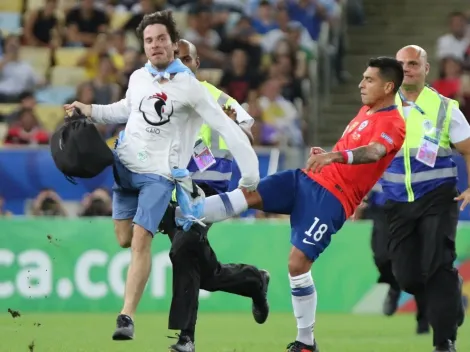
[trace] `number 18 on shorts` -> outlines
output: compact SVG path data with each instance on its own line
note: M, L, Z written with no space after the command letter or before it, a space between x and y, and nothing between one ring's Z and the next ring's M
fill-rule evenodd
M310 260L315 261L331 242L331 236L340 230L346 219L344 209L339 200L335 197L327 190L315 182L311 182L309 191L298 192L295 206L291 215L291 244L303 252Z

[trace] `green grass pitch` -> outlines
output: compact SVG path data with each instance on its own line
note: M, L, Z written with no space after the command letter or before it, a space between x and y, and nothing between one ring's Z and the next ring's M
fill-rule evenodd
M174 340L167 338L175 333L167 330L167 316L163 314L138 314L136 318L136 340L127 342L115 342L110 339L114 328L115 315L107 314L33 314L25 313L14 319L5 311L0 318L0 352L130 352L165 352ZM321 352L432 352L431 335L419 336L414 335L415 325L414 317L410 315L398 315L391 318L375 315L328 314L318 314L315 332ZM295 321L291 313L273 313L265 324L257 325L247 313L223 313L215 314L203 313L199 316L196 342L197 352L258 352L285 351L285 346L294 339L296 334ZM467 323L459 330L458 351L470 351L470 329ZM28 348L34 340L34 348Z

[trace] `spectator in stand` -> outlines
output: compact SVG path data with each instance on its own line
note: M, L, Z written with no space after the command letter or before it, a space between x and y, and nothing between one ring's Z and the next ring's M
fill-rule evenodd
M82 46L91 47L94 43L96 38L99 33L107 32L109 20L107 14L102 10L95 6L94 0L81 0L79 5L71 10L66 17L66 46Z
M204 6L195 6L189 15L189 27L185 33L184 38L196 45L200 58L200 68L222 68L227 60L226 55L217 49L221 43L221 39L219 35L212 27L212 11L210 7Z
M39 124L33 110L29 109L23 109L19 114L19 121L12 125L8 131L5 140L5 144L16 145L47 145L49 142L49 136L47 132L39 126Z
M140 9L140 5L138 0L117 0L113 2L115 3L114 10L117 12L132 12L137 13Z
M127 49L123 57L124 66L118 73L117 79L117 83L120 87L121 91L121 98L125 98L125 93L128 87L129 80L131 75L135 70L139 68L139 53L132 49ZM81 99L77 101L82 101Z
M67 212L63 203L60 197L54 190L50 189L43 189L34 200L32 206L31 212L33 216L67 216Z
M114 67L119 70L123 69L124 65L124 56L128 48L127 46L125 32L122 30L111 32L110 37L111 37L109 50L109 54L113 60Z
M432 83L432 87L437 90L441 94L452 99L458 99L458 96L461 89L461 76L463 71L462 62L458 59L454 57L447 57L442 59L441 63L441 67L440 78Z
M240 49L236 49L232 52L231 61L231 67L224 72L219 85L221 89L240 103L249 102L249 103L255 100L257 96L257 91L259 84L259 78L257 72L254 70L250 70L248 64L248 60L246 52Z
M258 101L256 100L254 101L248 105L247 111L250 116L252 116L255 121L251 129L253 137L253 145L256 146L260 146L262 145L263 135L263 128L262 113L261 108Z
M103 105L111 104L119 100L121 96L121 92L118 84L116 84L117 75L117 71L113 64L111 59L107 56L101 56L99 62L99 68L97 73L95 77L90 82L93 90L94 98L96 104Z
M87 50L83 56L78 60L77 64L85 68L89 79L93 79L99 73L99 69L100 61L102 57L110 57L115 67L121 69L123 66L123 58L117 50L113 50L110 47L109 37L108 34L102 33L97 36L97 37L92 47Z
M329 21L335 13L336 7L335 0L286 0L285 3L291 20L300 22L307 30L314 41L318 40L321 28L322 21Z
M78 101L82 102L87 105L95 104L96 102L94 95L94 91L92 86L90 82L84 82L78 86L76 92L76 96L68 101L67 100L67 104L70 104L74 102L72 101Z
M297 54L297 58L301 63L306 65L314 58L314 54L312 48L307 47L302 44L301 38L303 27L299 22L292 21L288 24L287 33L287 38L292 48ZM301 78L305 76L303 71L299 71L296 75L297 77Z
M233 29L228 33L226 39L219 48L221 50L228 53L238 48L244 50L248 56L248 65L251 67L258 68L261 62L262 50L260 44L262 37L258 34L256 32L251 23L251 19L243 15L237 22Z
M458 97L458 99L460 103L460 108L469 123L470 123L470 69L469 67L465 67L464 73L462 74L461 79L460 89Z
M437 43L437 58L441 60L447 57L452 56L457 58L463 60L466 51L470 43L470 40L467 35L467 17L461 12L452 12L449 16L449 25L450 33L444 35L438 38Z
M129 31L136 35L136 29L142 20L145 14L149 14L158 11L163 10L165 6L156 4L151 0L140 0L138 8L134 10L134 13L130 19L126 23L123 28L124 31Z
M246 0L245 3L245 12L248 16L253 17L257 12L259 8L265 0ZM267 0L267 2L269 2L271 6L275 6L281 1L277 0Z
M27 110L33 110L36 106L37 103L34 94L31 92L25 92L21 94L20 93L19 100L20 100L19 107L14 111L10 114L5 117L5 122L11 125L12 124L19 120L19 117L22 111L26 109Z
M269 79L263 85L261 92L261 96L258 100L261 110L263 124L262 131L262 144L265 145L298 146L303 144L302 133L300 127L300 121L298 112L294 104L281 96L282 84L279 79Z
M112 216L112 199L110 193L107 189L101 188L97 188L90 194L85 195L82 201L82 208L79 215L83 217L108 216Z
M262 0L259 5L256 14L253 15L252 24L257 33L263 35L269 32L270 30L277 29L278 27L274 17L274 6L272 6L271 2L267 0Z
M14 35L10 35L5 38L4 45L5 52L3 56L0 60L0 103L16 103L20 101L21 94L43 84L32 68L30 64L19 59L19 54L20 44L19 37Z
M288 13L286 9L281 8L277 12L277 20L278 28L270 31L265 35L263 37L261 41L261 45L265 53L271 53L274 49L277 43L280 39L288 37L289 29L290 22L290 18ZM308 50L313 52L315 49L315 43L309 34L306 28L302 25L303 26L297 29L301 32L299 41L301 46Z
M0 194L0 217L8 217L13 215L12 213L5 208L5 200Z
M59 23L55 13L57 6L57 0L46 0L45 5L42 7L31 11L26 17L24 27L24 40L26 45L33 46L51 46L53 37L53 31L60 32Z

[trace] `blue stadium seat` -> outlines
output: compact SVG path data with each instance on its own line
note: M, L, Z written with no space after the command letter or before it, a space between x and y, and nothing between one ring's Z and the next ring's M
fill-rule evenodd
M20 33L21 25L21 14L17 13L9 12L0 12L0 30L7 33L12 34L18 34Z
M71 99L75 96L76 90L74 87L64 86L53 86L38 90L35 95L38 102L44 104L56 105L60 105L64 104L67 100Z

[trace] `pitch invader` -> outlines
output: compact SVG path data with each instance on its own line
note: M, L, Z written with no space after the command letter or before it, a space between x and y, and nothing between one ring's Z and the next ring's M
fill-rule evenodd
M205 221L211 223L221 221L241 213L248 208L254 208L270 213L289 214L291 222L291 249L288 266L294 314L297 320L298 333L295 341L286 346L288 352L319 352L313 331L317 302L317 293L311 273L311 266L330 243L332 235L339 231L345 222L353 213L362 200L377 182L404 142L405 124L394 103L396 94L403 81L404 74L400 63L392 58L380 57L370 60L359 86L363 106L356 117L352 120L331 152L326 152L320 148L313 148L305 169L289 170L274 174L263 179L255 191L240 189L206 198L204 213ZM181 220L181 212L177 208L176 217Z

